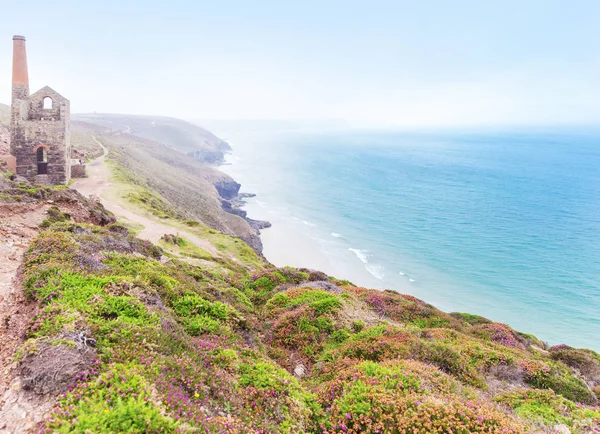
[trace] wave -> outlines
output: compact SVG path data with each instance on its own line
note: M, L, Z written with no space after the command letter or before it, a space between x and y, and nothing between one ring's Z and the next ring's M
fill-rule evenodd
M331 235L332 236L336 238L342 238L342 235L340 233L332 232Z
M370 255L368 251L366 250L357 249L353 248L347 249L354 253L357 257L365 266L366 270L372 275L378 279L383 280L385 273L385 267L379 264L371 264L368 259Z
M256 200L256 202L259 206L264 207L267 205L266 203L258 200Z
M349 250L355 254L358 258L359 260L365 264L368 264L368 251L359 249L350 248L347 250Z
M367 264L365 267L369 273L375 277L380 280L384 280L383 279L385 275L384 270L385 272L385 267L381 265L377 264Z
M308 226L313 227L317 226L315 225L317 224L304 220L302 220L302 224L303 223Z
M400 270L399 275L403 276L407 275L403 272L401 271Z
M414 283L415 281L415 279L409 278L409 280L408 278L409 282Z

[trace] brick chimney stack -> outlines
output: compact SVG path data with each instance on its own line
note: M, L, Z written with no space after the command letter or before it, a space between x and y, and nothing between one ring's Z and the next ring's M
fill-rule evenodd
M25 37L16 35L13 38L13 65L12 88L12 97L13 101L16 99L27 99L29 96L29 86L27 62Z

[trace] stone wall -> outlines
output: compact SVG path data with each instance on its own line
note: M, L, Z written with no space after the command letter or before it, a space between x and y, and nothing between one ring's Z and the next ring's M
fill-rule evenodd
M43 177L45 182L53 184L67 184L71 177L70 113L69 101L47 86L26 99L13 101L11 125L11 154L15 156L17 161L16 173L26 178L32 182L38 182L42 179L38 174L37 150L41 148L45 149L47 160L47 176ZM52 108L44 108L44 98L52 99Z
M86 176L86 165L82 164L73 164L75 165L71 165L71 178L85 178Z

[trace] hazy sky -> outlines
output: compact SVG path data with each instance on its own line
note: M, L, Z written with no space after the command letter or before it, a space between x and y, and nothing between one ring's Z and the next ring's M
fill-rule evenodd
M600 0L536 0L308 1L146 0L58 1L3 1L0 22L0 102L10 102L12 34L26 35L32 91L47 83L70 99L73 112L112 112L166 115L187 118L347 119L358 122L412 125L583 123L600 123Z

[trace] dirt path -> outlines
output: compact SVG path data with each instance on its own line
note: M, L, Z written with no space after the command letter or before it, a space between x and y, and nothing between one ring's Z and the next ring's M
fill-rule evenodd
M39 225L46 215L49 204L0 204L0 433L24 433L33 429L50 410L52 403L48 397L41 397L22 390L19 381L15 376L15 363L13 359L14 354L22 342L22 334L34 314L36 304L27 300L21 286L17 280L17 273L24 254L31 240L39 231Z
M193 234L156 221L125 207L111 198L104 194L107 187L111 186L110 179L110 169L106 167L105 160L108 150L95 136L94 139L97 144L103 148L103 155L95 160L87 166L87 178L78 179L72 184L71 188L75 189L85 196L95 196L99 198L104 206L119 218L143 226L137 237L157 243L164 234L181 233L186 239L202 249L215 256L220 256L218 250L207 240L200 238Z
M39 225L44 218L47 209L49 205L40 206L39 204L6 204L0 206L0 238L2 241L0 244L0 302L10 293L13 287L13 279L19 266L20 266L22 257L30 241L39 231Z

